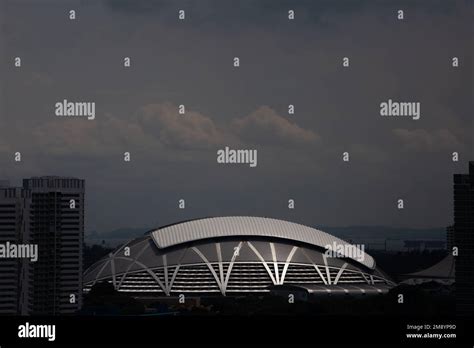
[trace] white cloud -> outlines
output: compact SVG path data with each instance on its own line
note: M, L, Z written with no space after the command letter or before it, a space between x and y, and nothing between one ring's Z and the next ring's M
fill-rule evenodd
M244 146L250 143L264 145L279 145L312 144L321 138L312 131L303 129L294 123L279 115L271 108L263 106L246 116L218 126L212 118L195 111L189 110L183 115L178 114L178 107L170 103L146 104L128 118L116 117L110 114L99 116L93 121L75 118L56 118L45 124L40 124L31 130L31 137L28 143L34 150L53 155L66 155L73 156L79 154L95 157L108 156L129 150L150 152L157 156L173 153L177 155L181 150L206 151L224 145L240 144Z
M258 144L279 144L283 145L292 144L312 144L320 140L320 136L313 131L304 129L292 122L276 113L273 109L267 106L262 106L247 116L233 120L232 125L234 132L240 136L242 140Z
M225 142L226 138L224 131L217 126L211 118L194 111L188 111L183 115L178 114L178 107L169 103L161 104L149 104L142 108L138 114L137 123L143 130L146 133L157 138L164 146L189 149L198 149L209 148Z

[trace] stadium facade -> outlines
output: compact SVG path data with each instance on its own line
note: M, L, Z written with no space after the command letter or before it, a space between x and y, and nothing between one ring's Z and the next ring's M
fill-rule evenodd
M346 242L322 231L298 224L275 219L255 217L215 217L188 221L163 227L149 232L144 236L126 243L90 267L84 274L84 292L88 292L95 283L105 281L111 283L118 291L127 293L138 298L146 298L181 295L204 296L220 295L229 296L253 293L267 293L276 288L296 288L314 294L376 294L385 293L396 284L377 267L373 258L359 249L362 257L354 258L349 255L339 255L335 257L326 257L326 245L351 245Z

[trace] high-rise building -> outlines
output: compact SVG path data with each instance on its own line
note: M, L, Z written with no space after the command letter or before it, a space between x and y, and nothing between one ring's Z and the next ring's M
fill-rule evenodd
M458 314L465 315L474 313L474 162L469 162L469 174L454 174L454 220L455 246L458 247L458 255L456 258L456 286L457 308Z
M31 192L22 188L16 187L10 187L7 182L3 181L0 184L0 244L7 245L7 243L20 244L24 243L28 238L28 213L31 200ZM0 314L28 314L28 309L27 302L29 270L29 264L28 260L16 258L0 258Z
M30 314L43 315L72 314L82 306L82 281L83 263L82 256L84 229L84 204L85 184L84 180L74 178L58 177L34 177L23 180L23 187L31 191L31 207L29 211L29 224L30 242L38 245L38 260L32 266L32 274L31 285L29 290Z
M5 182L0 181L0 243L5 250L7 245L33 245L37 247L37 258L34 262L28 258L0 257L0 314L45 315L70 314L80 309L82 302L82 255L84 228L84 180L60 177L35 177L23 180L23 187L11 187Z

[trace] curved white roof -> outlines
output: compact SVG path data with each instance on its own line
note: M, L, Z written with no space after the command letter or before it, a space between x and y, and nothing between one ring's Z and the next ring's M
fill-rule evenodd
M237 217L222 217L208 218L189 221L161 228L151 232L151 236L158 248L165 248L184 243L205 239L221 237L244 236L259 236L281 238L305 243L324 248L328 245L335 243L338 245L349 246L350 244L340 239L322 231L299 224L286 221L268 218L256 217ZM371 256L362 251L362 259L356 259L351 255L343 255L349 258L353 259L371 269L375 269L375 261Z

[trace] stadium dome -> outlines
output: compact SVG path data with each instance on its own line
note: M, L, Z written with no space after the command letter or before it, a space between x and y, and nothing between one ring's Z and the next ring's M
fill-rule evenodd
M358 294L385 293L395 285L376 265L372 257L359 249L359 257L355 257L344 248L336 257L327 257L328 244L355 248L346 242L325 232L299 224L275 219L255 217L215 217L188 221L163 227L149 232L144 236L126 243L87 269L84 275L84 293L88 292L95 283L102 281L110 282L118 291L128 293L136 297L157 297L187 294L196 296L221 295L227 296L249 293L266 293L277 287L301 288L310 293L334 294Z

